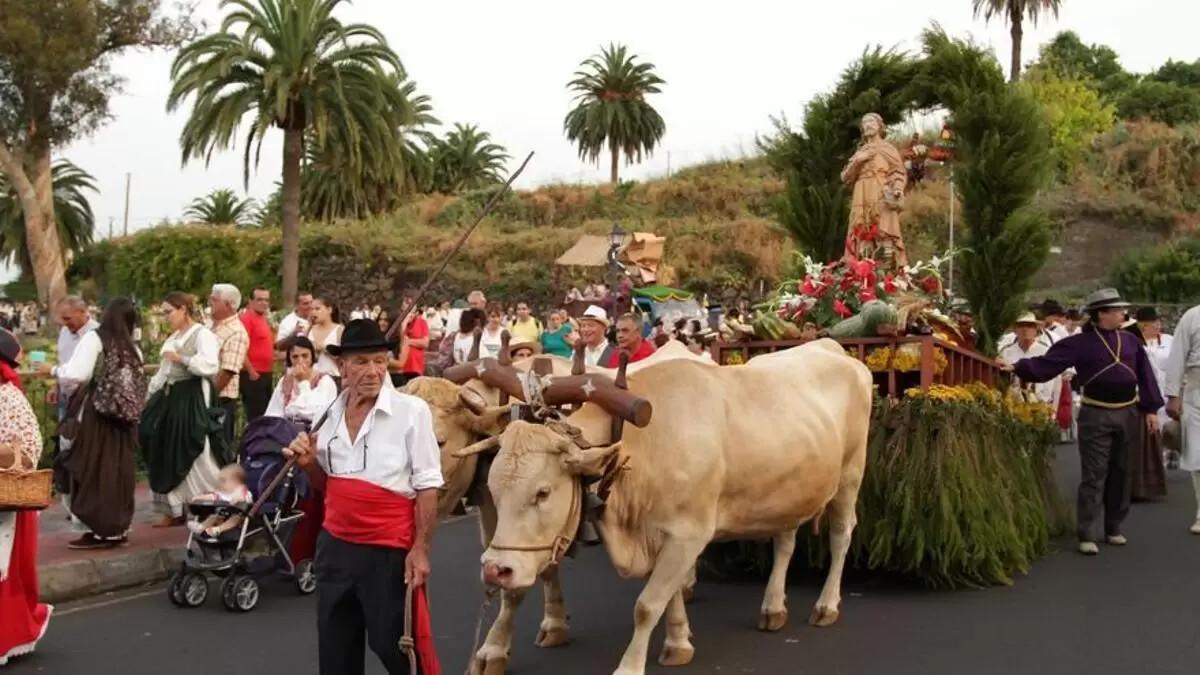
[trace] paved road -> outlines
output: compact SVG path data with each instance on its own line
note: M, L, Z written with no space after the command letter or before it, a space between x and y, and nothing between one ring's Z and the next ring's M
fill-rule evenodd
M689 610L698 654L691 667L671 670L652 664L649 673L763 673L1016 674L1197 673L1200 663L1200 538L1186 533L1192 511L1190 489L1181 475L1172 475L1168 503L1135 505L1127 530L1132 545L1124 549L1104 548L1098 558L1086 559L1072 552L1068 540L1012 587L960 592L930 592L869 578L847 579L841 622L830 629L812 629L801 623L818 594L818 578L791 587L792 623L777 635L753 630L762 591L760 585L703 584ZM311 599L297 597L286 582L268 583L258 609L247 615L229 615L212 594L208 605L195 611L172 608L159 586L61 608L36 656L13 663L12 672L210 675L214 673L315 673L315 629ZM590 550L569 564L563 579L572 618L572 643L560 649L540 650L533 646L541 600L534 596L522 610L509 668L519 675L609 675L627 641L638 582L617 580L600 550ZM467 658L479 598L477 535L473 521L462 520L442 526L437 535L433 592L439 649L448 675L461 673ZM1072 447L1059 452L1064 481L1071 480L1076 457ZM661 630L652 643L654 656L661 644Z

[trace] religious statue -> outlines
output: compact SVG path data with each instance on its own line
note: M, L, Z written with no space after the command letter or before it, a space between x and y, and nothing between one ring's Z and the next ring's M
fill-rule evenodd
M861 120L862 142L841 173L842 181L853 188L845 253L846 260L875 259L882 269L896 269L907 265L907 257L901 233L900 216L906 184L906 168L898 150L884 139L885 127L881 116L876 113L867 113Z

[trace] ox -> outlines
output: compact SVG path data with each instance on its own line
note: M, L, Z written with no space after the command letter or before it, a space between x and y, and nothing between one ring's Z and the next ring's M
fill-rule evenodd
M658 661L667 666L688 664L694 656L682 590L699 554L710 541L773 537L775 558L757 623L762 630L777 631L786 623L785 577L800 524L828 514L832 560L826 581L809 619L813 625L827 626L838 619L842 571L856 521L855 506L864 471L872 394L871 374L863 364L846 356L837 342L825 340L756 358L743 367L711 367L680 359L659 362L629 374L626 393L598 374L578 377L560 387L557 378L546 387L548 404L550 390L573 388L575 401L585 404L562 424L510 423L501 435L458 451L463 456L499 447L487 480L498 514L495 533L482 557L484 582L518 595L558 561L564 542L572 540L586 500L583 478L598 477L609 497L597 523L612 562L622 576L649 576L634 609L634 634L614 675L644 674L650 632L666 611L666 640ZM506 668L510 621L502 627L500 617L472 663L473 673L498 674ZM628 429L622 441L610 442L614 415L645 426Z
M436 438L439 444L445 484L439 497L439 517L448 516L463 497L471 494L478 503L482 543L485 548L491 542L496 525L496 508L483 480L478 480L478 454L472 453L459 457L459 451L484 437L493 437L501 433L503 421L510 408L499 404L501 390L478 379L472 379L461 384L440 378L420 377L408 383L403 392L426 400L433 415ZM550 565L539 575L543 582L543 617L535 643L539 647L555 647L569 641L569 621L556 565ZM681 359L713 364L690 352L681 342L671 342L645 361L629 366L629 372L636 372L664 360ZM558 357L543 356L553 375L564 376L572 373L572 362ZM502 606L496 622L500 626L510 620L517 607L513 593L502 596ZM504 648L508 650L511 631L494 629L497 640L505 639ZM516 371L527 371L534 362L526 360L511 364ZM587 372L613 374L611 369L588 367ZM689 576L688 594L695 580L694 569Z

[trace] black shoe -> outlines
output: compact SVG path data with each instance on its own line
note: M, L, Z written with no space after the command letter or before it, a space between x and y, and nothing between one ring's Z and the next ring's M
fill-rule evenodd
M83 535L79 538L68 543L67 545L69 549L80 550L96 550L113 548L124 543L124 539L112 540L102 539L89 532Z

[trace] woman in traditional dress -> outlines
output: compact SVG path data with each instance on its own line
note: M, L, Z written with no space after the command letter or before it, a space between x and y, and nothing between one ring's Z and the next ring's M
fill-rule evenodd
M307 336L316 350L317 360L314 366L315 370L334 379L335 385L340 379L340 373L337 363L327 351L327 346L339 344L343 327L338 321L338 314L336 309L327 297L313 297L310 315L311 325Z
M0 666L5 665L10 658L32 652L47 629L53 607L38 602L39 587L37 573L38 531L38 511L0 512ZM21 349L14 335L0 328L0 469L12 471L29 471L37 467L43 445L36 417L23 392L21 380L15 370L21 355Z
M1161 433L1159 429L1151 430L1142 424L1139 442L1130 444L1129 466L1128 471L1130 478L1130 497L1132 501L1143 501L1160 500L1167 496L1166 474L1162 450ZM1148 343L1146 334L1139 323L1130 320L1123 328L1137 337L1145 349ZM1154 359L1150 358L1150 363L1161 392L1163 380L1162 372L1154 365Z
M219 370L219 344L216 335L195 320L196 308L194 296L176 292L168 295L160 310L173 332L163 345L160 368L150 383L149 397L139 430L139 436L156 508L163 516L154 526L161 527L183 525L185 521L184 505L197 495L217 490L219 486L219 469L228 462L220 410L215 408L211 380Z
M56 371L59 383L74 391L66 417L76 423L73 439L62 438L63 448L70 449L63 464L71 480L70 512L89 530L67 546L74 549L98 549L111 548L125 543L134 512L135 452L137 445L137 424L97 413L93 397L95 380L101 376L101 364L142 370L143 357L131 336L139 318L131 299L120 297L111 301L105 310L99 327L82 338L70 360Z
M286 353L287 371L276 387L266 412L266 417L279 417L287 419L306 430L329 408L339 393L331 377L322 374L314 369L315 351L313 344L306 337L298 337ZM316 541L321 529L324 518L324 496L310 488L308 496L299 502L298 507L305 516L295 526L289 551L293 561L311 559L315 556Z

